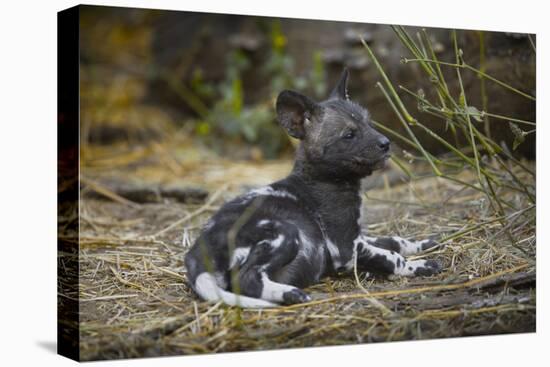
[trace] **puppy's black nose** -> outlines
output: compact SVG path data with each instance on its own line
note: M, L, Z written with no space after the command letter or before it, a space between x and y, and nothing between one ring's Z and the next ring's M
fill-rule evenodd
M389 151L390 147L390 143L389 139L383 136L379 138L377 144L380 149L385 152Z

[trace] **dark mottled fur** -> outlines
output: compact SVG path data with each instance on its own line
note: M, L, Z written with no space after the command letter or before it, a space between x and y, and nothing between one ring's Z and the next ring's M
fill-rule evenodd
M230 304L225 298L216 294L227 295L222 290L236 292L255 299L262 299L262 292L272 290L267 301L275 303L292 303L308 301L308 296L299 289L317 283L322 277L340 270L348 270L354 251L354 242L362 235L359 223L361 205L360 180L382 166L389 155L389 140L371 126L368 112L360 106L350 101L347 95L347 72L346 70L328 100L318 103L296 92L284 91L279 95L276 105L279 123L292 136L301 140L293 170L287 178L269 185L264 191L248 193L225 204L210 220L185 258L189 283L202 297L211 300L221 299ZM363 271L391 274L410 267L415 274L429 275L440 271L436 263L411 265L404 257L395 254L403 250L403 242L395 238L367 238L358 242L358 268ZM230 249L248 250L230 271L231 258L236 252ZM212 280L197 282L197 277L205 272L216 276L215 287ZM423 243L422 250L438 244L433 241Z

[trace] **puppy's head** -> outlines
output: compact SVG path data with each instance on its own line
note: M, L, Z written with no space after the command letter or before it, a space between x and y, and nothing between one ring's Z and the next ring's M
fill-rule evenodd
M347 88L349 71L345 70L334 89L326 100L321 102L316 102L308 97L293 91L285 90L279 94L276 104L278 120L280 124L290 136L300 139L306 158L317 170L337 178L348 178L364 177L371 174L373 170L383 167L389 156L390 140L374 129L371 124L369 114L367 110L349 99Z

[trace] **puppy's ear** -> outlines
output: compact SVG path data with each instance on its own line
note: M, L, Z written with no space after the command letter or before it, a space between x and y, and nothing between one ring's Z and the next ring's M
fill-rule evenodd
M349 100L348 89L347 91L349 73L347 68L344 68L344 69L340 78L337 84L330 94L328 99L339 98L337 99Z
M305 96L293 91L285 90L279 94L276 103L276 110L279 123L285 129L289 135L298 139L303 139L305 136L305 125L311 122L312 117L320 108L316 102Z

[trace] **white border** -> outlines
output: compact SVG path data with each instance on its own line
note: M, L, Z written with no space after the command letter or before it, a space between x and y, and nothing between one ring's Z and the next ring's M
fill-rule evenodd
M53 353L48 346L56 339L56 30L56 12L77 4L73 1L34 1L5 2L0 13L1 56L0 61L2 103L0 107L2 132L0 146L2 198L0 202L2 235L0 239L1 303L1 365L68 365L72 362ZM547 46L548 37L547 12L544 1L424 1L282 1L202 0L193 2L140 0L130 1L88 1L92 4L246 14L431 26L513 31L537 33L537 64L538 178L538 188L549 188L547 175L542 164L548 153L540 143L548 134L548 71L542 65L550 65ZM543 346L548 335L547 294L544 290L548 273L542 265L538 267L538 321L537 334L465 338L416 342L388 343L343 347L332 347L266 352L236 353L211 356L174 357L98 363L107 366L139 365L144 366L195 365L210 366L359 365L455 366L480 365L509 366L536 365L547 356ZM538 261L540 265L548 264L547 238L549 226L543 227L539 223L548 223L548 195L538 189Z

